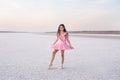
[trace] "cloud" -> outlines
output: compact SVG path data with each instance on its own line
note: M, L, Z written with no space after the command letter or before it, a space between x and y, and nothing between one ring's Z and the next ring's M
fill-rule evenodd
M11 10L15 9L20 8L19 2L18 4L16 1L12 0L0 0L0 10L4 9L7 10Z
M95 0L96 3L102 4L106 4L116 1L114 0Z

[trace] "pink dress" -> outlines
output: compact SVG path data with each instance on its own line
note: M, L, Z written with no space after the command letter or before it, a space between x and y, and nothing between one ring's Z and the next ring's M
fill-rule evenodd
M68 36L68 33L64 33L66 34L61 35L58 40L55 44L50 47L53 48L57 50L63 50L72 49L66 42L66 36Z

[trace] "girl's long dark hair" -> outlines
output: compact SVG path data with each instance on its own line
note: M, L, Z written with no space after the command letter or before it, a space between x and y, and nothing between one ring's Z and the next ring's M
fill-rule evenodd
M67 31L64 24L60 24L58 28L57 35L58 37L60 34L60 26L63 26L64 30L62 31L66 32L67 32Z

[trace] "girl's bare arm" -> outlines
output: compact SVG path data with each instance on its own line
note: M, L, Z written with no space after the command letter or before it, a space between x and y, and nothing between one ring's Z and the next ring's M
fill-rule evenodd
M72 47L71 44L71 42L70 42L68 34L66 35L66 39L70 47Z
M56 38L57 39L53 42L53 46L58 40L58 38Z
M57 37L54 42L53 45L58 41L59 37L57 34Z

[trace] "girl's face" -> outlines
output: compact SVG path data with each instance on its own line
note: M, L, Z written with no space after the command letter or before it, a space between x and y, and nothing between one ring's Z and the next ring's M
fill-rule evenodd
M60 31L63 31L64 29L64 27L62 26L60 26Z

